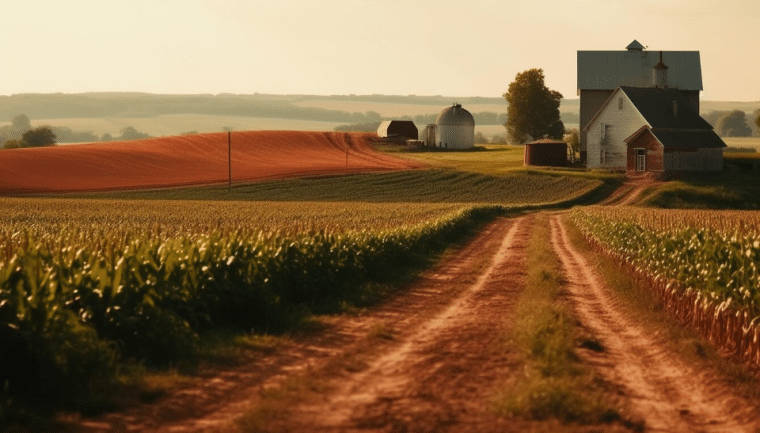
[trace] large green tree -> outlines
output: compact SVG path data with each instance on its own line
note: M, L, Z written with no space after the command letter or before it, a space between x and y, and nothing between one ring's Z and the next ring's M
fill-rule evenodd
M519 144L531 139L539 139L545 137L562 140L564 132L564 126L560 118L559 107L562 96L559 92L548 89L544 83L544 75L543 70L534 68L517 74L514 81L510 84L508 90L503 96L508 102L506 127L508 135L512 143Z
M758 114L756 118L755 119L754 123L755 123L757 127L759 132L760 132L760 110L757 111Z

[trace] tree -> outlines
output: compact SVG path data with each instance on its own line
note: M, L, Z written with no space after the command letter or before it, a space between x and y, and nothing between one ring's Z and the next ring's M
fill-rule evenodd
M740 110L734 110L726 113L718 119L716 127L717 133L722 136L733 137L747 137L751 136L752 132L751 128L747 125L745 112Z
M113 141L113 138L111 134L109 133L105 133L101 136L100 141L104 142Z
M571 154L570 161L571 163L575 162L575 157L576 153L580 151L580 144L579 133L578 129L572 128L564 137L564 141L567 143L571 150Z
M32 129L31 127L30 120L27 116L23 114L19 114L12 118L11 121L12 124L15 129L22 133L28 131Z
M475 143L480 144L488 143L488 141L487 139L482 132L478 131L474 133L474 141Z
M506 144L507 142L505 136L498 134L496 135L494 135L491 139L491 143L494 144Z
M6 140L2 147L4 149L14 149L21 148L23 144L20 140Z
M150 138L150 134L139 132L133 126L128 126L120 130L121 133L120 140L135 140L139 139Z
M760 133L760 110L757 110L757 117L756 117L754 122L757 127L757 128Z
M545 137L556 139L561 139L564 132L564 125L560 119L559 108L562 94L556 91L548 89L544 83L544 75L543 70L534 68L517 74L514 81L510 84L507 92L503 95L508 103L506 127L508 135L512 142L517 144L525 142L530 139L539 139Z
M49 126L42 126L25 132L22 136L22 147L36 147L53 146L56 142L56 136Z

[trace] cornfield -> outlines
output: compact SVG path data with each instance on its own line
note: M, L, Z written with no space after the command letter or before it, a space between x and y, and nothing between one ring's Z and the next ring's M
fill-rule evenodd
M488 206L335 203L145 202L86 200L4 199L0 227L0 380L9 395L65 393L86 392L86 388L111 373L116 359L132 359L154 365L170 363L191 354L204 330L215 328L278 330L304 314L344 303L361 303L368 294L362 287L387 280L395 272L416 263L467 233L477 223L504 211L504 207Z
M616 209L593 207L572 211L571 217L593 246L618 259L656 291L666 309L681 321L693 326L724 350L751 363L760 364L760 220L758 213L731 211L669 211L642 209Z

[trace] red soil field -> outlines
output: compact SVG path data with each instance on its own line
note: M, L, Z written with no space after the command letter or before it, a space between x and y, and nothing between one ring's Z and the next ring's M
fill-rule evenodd
M208 133L194 135L162 137L124 142L112 142L20 149L8 149L0 151L0 194L24 194L159 188L228 182L228 152L227 133ZM397 170L419 168L420 164L376 152L368 142L373 133L351 133L291 131L243 131L231 133L233 182L328 174L342 174L386 170Z

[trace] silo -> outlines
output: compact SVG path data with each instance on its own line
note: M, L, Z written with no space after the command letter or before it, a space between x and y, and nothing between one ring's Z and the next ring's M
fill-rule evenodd
M455 104L441 111L436 121L435 142L437 147L451 149L466 149L474 147L474 136L475 122L473 116L459 104Z
M436 131L436 124L429 124L422 128L421 127L418 139L425 142L425 146L430 147L435 147L436 143L435 131Z

